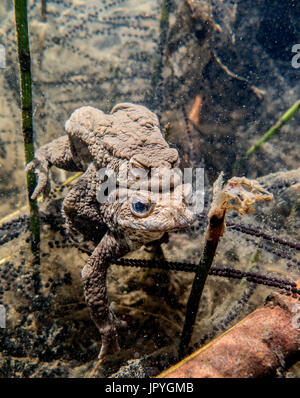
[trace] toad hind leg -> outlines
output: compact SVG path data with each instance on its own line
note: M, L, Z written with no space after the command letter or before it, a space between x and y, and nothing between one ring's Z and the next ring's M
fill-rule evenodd
M85 299L89 307L92 318L100 332L102 343L99 355L100 360L110 353L115 353L119 351L117 328L124 325L119 321L109 307L106 290L106 282L107 270L109 266L113 261L129 252L129 248L123 239L117 238L108 231L95 249L84 267L82 271L82 276L84 283L84 289Z

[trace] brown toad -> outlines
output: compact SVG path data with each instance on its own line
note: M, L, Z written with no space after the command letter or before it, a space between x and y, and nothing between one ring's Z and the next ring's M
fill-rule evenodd
M176 167L179 161L177 150L169 147L161 133L157 116L146 108L140 105L124 103L114 107L109 115L95 108L83 107L75 110L65 125L67 134L38 149L34 159L26 169L34 169L38 178L38 183L32 198L37 197L41 192L46 196L50 190L48 174L49 168L53 165L66 170L84 172L80 179L69 191L63 202L63 209L67 230L73 239L80 234L82 241L92 243L92 253L82 271L85 299L90 309L91 315L101 334L102 343L99 358L105 357L106 353L119 351L117 328L122 325L109 307L106 291L106 276L108 266L118 258L140 247L144 244L161 238L165 232L187 227L193 222L195 217L191 205L191 186L187 184L183 185ZM112 180L110 172L114 174L115 185L101 201L98 193L103 191L103 186ZM165 189L162 182L166 175L169 179L169 189ZM124 174L127 178L124 185Z

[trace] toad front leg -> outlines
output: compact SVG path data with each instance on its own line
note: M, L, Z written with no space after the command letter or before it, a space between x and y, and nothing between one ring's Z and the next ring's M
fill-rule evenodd
M129 252L129 248L124 239L120 236L116 237L108 231L95 249L89 259L82 271L82 276L84 283L84 289L85 299L90 309L91 316L101 334L102 342L101 349L99 355L100 360L109 353L115 353L119 351L117 328L124 325L124 322L119 321L109 307L106 289L106 280L108 267L113 261Z
M65 135L43 146L36 151L34 159L26 166L26 171L34 170L37 176L38 183L32 195L32 199L35 199L42 192L45 198L48 195L50 191L49 173L49 169L53 166L69 171L82 171L81 167L75 163L69 139L67 135Z

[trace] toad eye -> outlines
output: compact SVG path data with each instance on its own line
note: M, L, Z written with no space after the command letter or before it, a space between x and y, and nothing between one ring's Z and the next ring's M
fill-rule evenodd
M150 200L143 198L139 196L133 196L132 200L131 201L131 210L134 215L138 217L143 217L147 216L150 212L152 208L152 206Z
M154 124L150 122L146 122L145 125L146 128L153 128L154 126Z
M130 172L135 178L139 179L146 178L148 173L147 174L147 170L137 163L133 161L131 161L130 164Z

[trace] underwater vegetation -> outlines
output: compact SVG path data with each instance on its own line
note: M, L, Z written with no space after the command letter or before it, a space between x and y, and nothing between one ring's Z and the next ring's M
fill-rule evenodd
M33 160L34 154L33 128L32 121L32 93L31 70L30 63L31 65L28 31L27 8L27 1L14 2L15 10L15 21L17 37L18 58L20 71L20 83L21 87L20 91L21 95L22 123L22 129L24 144L24 151L26 164ZM36 257L36 262L39 263L39 256L40 230L38 210L37 201L32 199L31 196L36 185L36 179L34 174L30 170L27 174L27 181L28 199L30 211L30 219L32 242L32 250Z
M211 185L222 169L228 178L233 176L236 163L290 107L293 117L280 131L271 129L272 140L265 141L238 170L238 174L257 179L274 197L273 203L261 205L256 213L247 215L240 221L235 211L226 218L226 232L220 241L201 299L198 316L191 322L194 331L189 352L208 342L261 304L271 288L296 298L299 292L295 282L299 277L299 142L297 80L286 51L282 54L273 51L276 40L266 41L268 23L280 22L276 16L282 8L280 2L274 1L268 10L252 1L237 2L225 1L148 1L136 3L128 0L91 2L84 3L69 1L28 1L29 29L31 44L33 88L33 117L36 146L40 146L62 135L65 121L72 111L83 105L90 105L108 111L117 102L141 103L159 115L161 126L169 143L178 149L183 166L205 167L206 195L205 209L187 232L175 232L160 248L148 246L128 258L118 259L108 274L109 295L121 318L131 325L129 333L124 331L120 334L122 353L119 359L108 359L95 371L94 363L99 345L96 331L86 312L80 279L80 269L88 257L71 246L60 210L64 192L77 183L64 172L53 172L52 177L54 188L47 202L40 206L41 236L40 248L41 262L38 273L29 267L34 262L30 248L30 218L24 210L19 211L26 200L23 156L18 109L20 105L15 35L12 11L1 29L7 49L8 67L1 72L0 83L5 93L1 103L1 139L6 150L2 152L0 190L5 199L1 211L0 241L2 250L0 300L7 308L8 327L2 333L0 343L1 351L0 374L6 376L71 377L93 374L102 377L119 371L121 375L137 375L147 377L157 374L178 360L178 346L185 318L186 304L205 242L204 232L208 224L208 208L212 198ZM297 24L298 8L289 3L284 10L288 23L280 28L289 30L290 43L299 39ZM245 22L244 14L254 9L249 23Z

